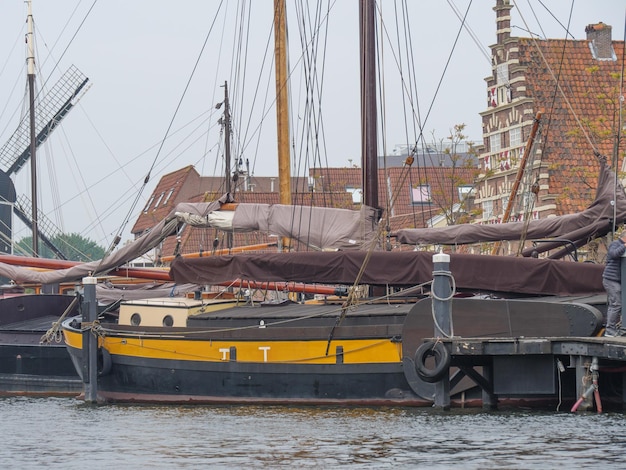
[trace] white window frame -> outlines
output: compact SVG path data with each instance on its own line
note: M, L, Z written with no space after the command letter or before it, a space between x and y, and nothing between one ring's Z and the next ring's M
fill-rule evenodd
M523 142L522 141L522 130L521 126L520 126L509 129L509 133L510 147L515 148L521 146Z
M430 185L426 184L424 185L417 185L411 188L411 203L414 205L425 205L432 204L432 198Z
M493 200L487 200L482 202L482 216L483 220L486 220L494 216L493 207Z
M499 152L502 148L502 141L501 134L497 133L490 136L490 153L495 154L493 153Z

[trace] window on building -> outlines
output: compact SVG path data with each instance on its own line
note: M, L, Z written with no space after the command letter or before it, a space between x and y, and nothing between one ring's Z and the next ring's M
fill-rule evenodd
M490 137L490 152L492 153L499 152L501 149L501 135L502 134L499 133L492 135Z
M346 189L347 192L351 193L353 203L356 204L361 204L362 202L362 189L360 188L348 187Z
M432 203L430 185L419 185L411 188L411 200L413 205L419 205L430 204Z
M521 127L510 128L509 133L510 147L518 147L522 145L522 134Z
M501 86L509 85L509 71L507 62L502 64L498 64L497 67L496 71L497 79L497 83L500 87Z
M459 200L463 201L464 200L472 195L473 187L472 185L460 185L458 188L458 194Z
M502 212L504 213L508 205L510 196L508 195L503 197L502 198Z
M171 188L167 196L163 202L163 205L167 205L170 199L174 192L174 188Z
M153 210L156 210L158 207L165 194L164 192L159 195L157 200L154 206Z
M154 200L155 197L154 194L153 194L148 201L144 208L143 212L146 213L147 213Z
M489 219L489 218L493 217L493 201L491 200L487 200L489 201L484 201L482 204L482 212L483 210L482 216L483 220Z

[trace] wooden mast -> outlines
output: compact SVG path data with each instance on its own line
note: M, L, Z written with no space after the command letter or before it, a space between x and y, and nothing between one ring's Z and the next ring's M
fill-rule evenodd
M29 91L30 127L30 148L31 170L31 187L32 209L32 250L33 256L38 257L38 231L37 184L36 140L35 107L35 69L34 46L33 21L32 12L32 1L28 0L27 27L27 35L26 39L28 52L27 61L27 71Z
M377 149L377 113L376 90L376 65L375 42L375 0L360 0L359 9L360 35L361 77L361 110L362 120L361 125L363 186L364 204L374 207L378 207L378 172Z
M288 77L287 69L286 34L286 21L285 0L274 0L274 17L275 51L276 98L278 159L279 165L279 199L281 204L288 205L292 204L291 195L291 182L289 137L288 91L287 83ZM286 237L283 241L283 248L287 248L290 240Z

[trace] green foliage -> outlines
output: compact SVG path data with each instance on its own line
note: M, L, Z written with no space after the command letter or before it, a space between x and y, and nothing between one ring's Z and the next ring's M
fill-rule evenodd
M67 234L61 233L54 236L51 241L57 249L63 253L68 260L86 262L101 259L105 253L105 249L98 245L93 241L76 233ZM21 239L15 248L16 254L20 254L29 256L32 255L32 237L28 236ZM39 257L46 258L59 258L54 252L40 240L39 243Z

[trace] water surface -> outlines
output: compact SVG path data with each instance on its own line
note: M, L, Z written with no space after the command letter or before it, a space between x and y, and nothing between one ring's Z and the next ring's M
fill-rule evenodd
M14 397L0 399L1 432L0 461L2 468L29 468L98 469L122 467L127 468L337 468L378 468L551 469L562 466L566 468L626 468L626 413L606 413L526 412L467 410L440 411L428 408L356 408L229 406L144 406L110 405L90 406L71 398L38 398Z

